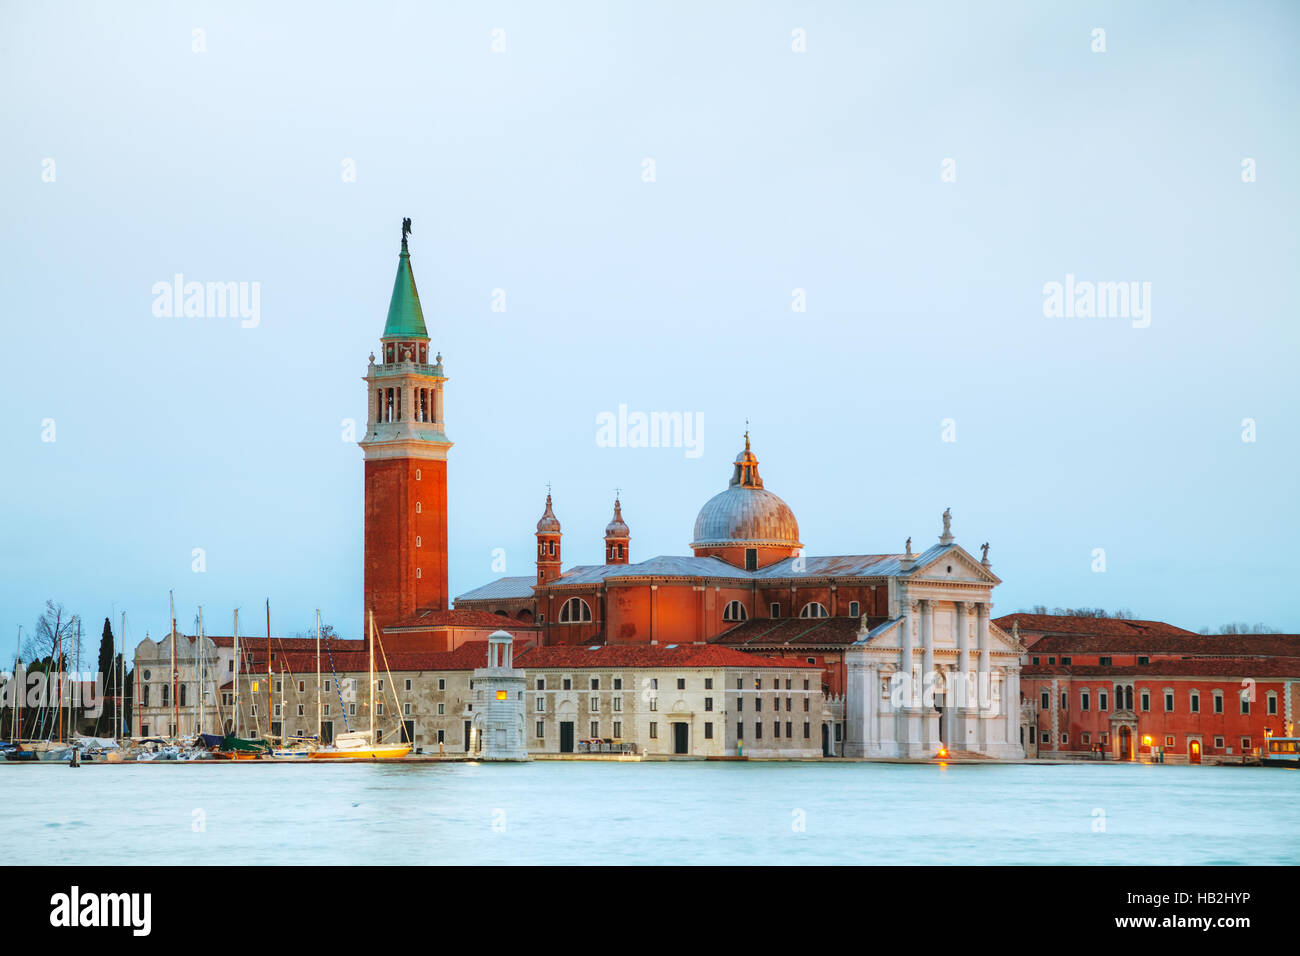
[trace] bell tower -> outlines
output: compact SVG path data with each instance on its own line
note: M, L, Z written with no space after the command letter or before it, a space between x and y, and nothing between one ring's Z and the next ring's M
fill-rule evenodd
M561 526L553 511L551 495L548 491L544 513L537 525L536 535L538 543L537 570L537 585L543 585L559 577L562 572L561 539L562 535Z
M381 630L426 610L446 610L448 603L446 462L451 443L444 433L443 389L446 381L440 353L430 363L429 339L412 271L407 239L411 221L404 218L398 268L380 346L379 361L372 352L365 380L368 399L366 434L361 442L365 472L364 611L372 611Z

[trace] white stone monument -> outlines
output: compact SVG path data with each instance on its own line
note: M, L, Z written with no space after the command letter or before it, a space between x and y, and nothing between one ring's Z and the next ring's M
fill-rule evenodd
M496 631L489 636L487 666L473 671L473 708L474 756L483 760L506 761L523 761L529 759L525 746L524 722L525 718L525 671L513 667L513 637L505 631Z

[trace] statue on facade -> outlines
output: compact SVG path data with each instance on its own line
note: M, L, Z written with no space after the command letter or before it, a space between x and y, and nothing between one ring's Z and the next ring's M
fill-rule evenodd
M910 559L913 555L912 553L911 542L911 537L909 536L906 540L906 552L905 556Z
M982 561L985 565L989 563L988 554L989 547L989 543L985 542L980 546L982 551Z
M946 537L950 536L951 532L951 517L950 508L946 508L942 515L943 525L943 535Z

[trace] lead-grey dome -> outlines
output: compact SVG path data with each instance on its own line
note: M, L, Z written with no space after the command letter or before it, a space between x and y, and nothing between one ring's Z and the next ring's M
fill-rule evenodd
M800 547L798 525L792 511L781 498L765 489L757 468L758 460L751 450L747 433L745 449L736 457L734 472L728 488L707 501L701 509L695 522L692 548L726 545L766 545L795 548Z

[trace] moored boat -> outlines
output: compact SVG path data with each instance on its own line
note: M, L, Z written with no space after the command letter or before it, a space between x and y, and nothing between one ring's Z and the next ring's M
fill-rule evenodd
M1300 737L1266 737L1266 745L1261 752L1261 761L1264 766L1300 766Z

